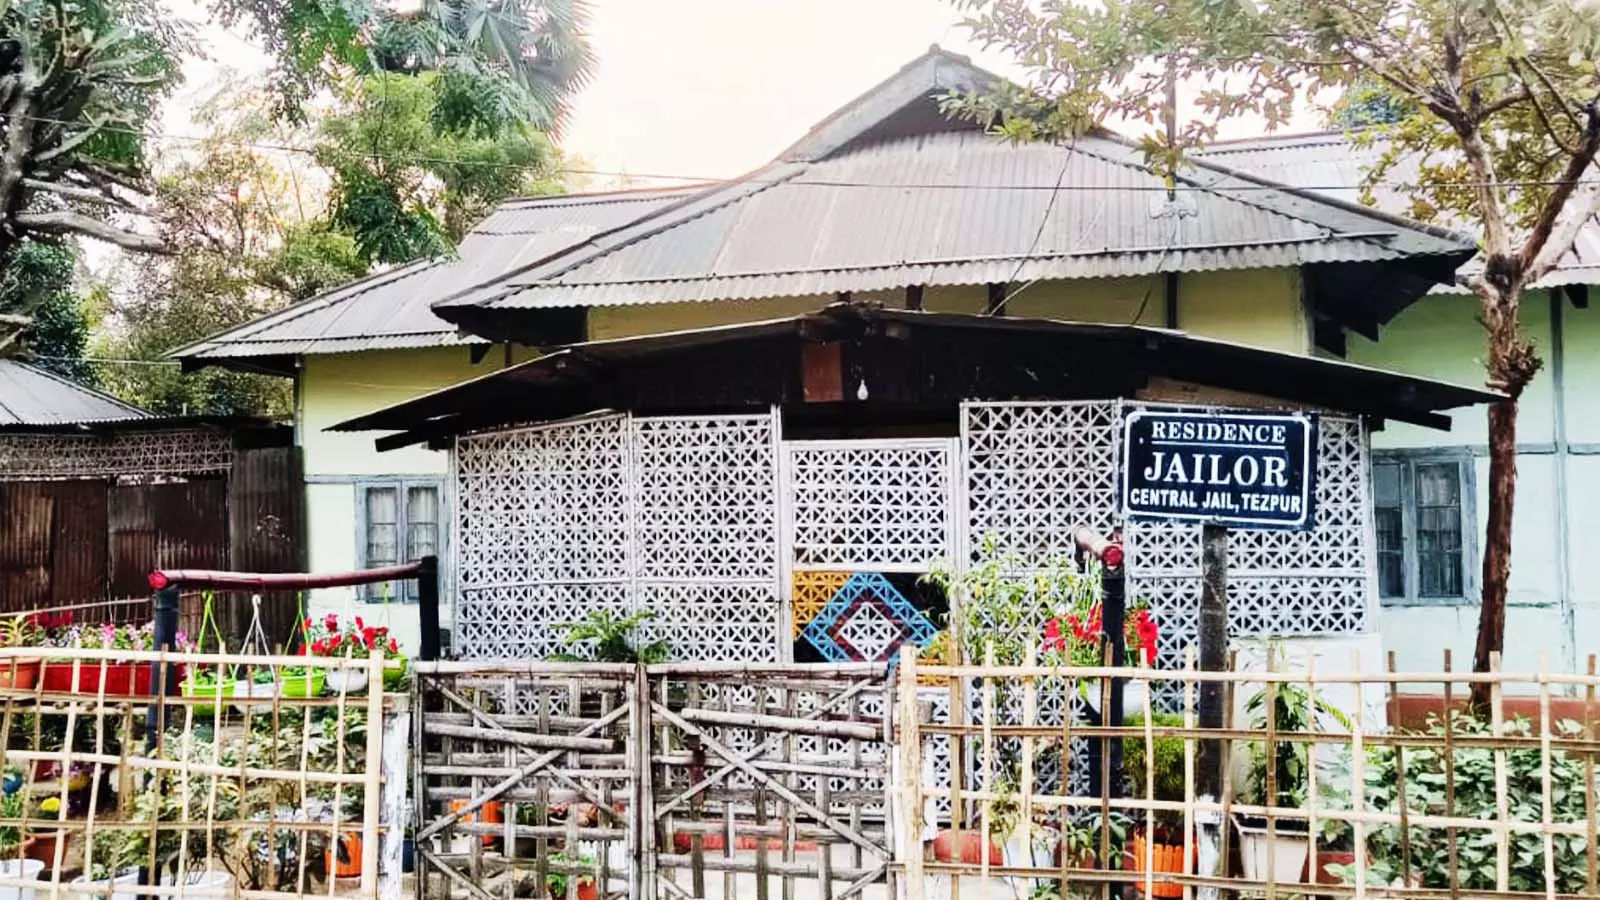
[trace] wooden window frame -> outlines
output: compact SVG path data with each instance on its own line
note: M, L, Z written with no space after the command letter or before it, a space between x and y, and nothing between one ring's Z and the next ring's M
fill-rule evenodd
M446 505L445 480L443 476L362 476L353 480L356 511L355 522L356 559L358 568L367 568L371 565L367 557L368 543L368 521L367 492L374 489L396 489L396 533L397 555L403 563L408 541L409 526L407 497L410 489L423 487L435 489L437 514L435 556L444 559L448 520ZM411 605L418 603L416 583L412 580L396 583L390 602ZM372 603L381 602L380 598L369 596L368 589L376 590L380 585L356 587L358 599L363 602Z
M1375 467L1386 464L1398 466L1400 475L1403 596L1386 597L1381 595L1381 580L1378 576L1377 548L1375 544L1373 559L1375 586L1381 605L1388 607L1451 607L1477 605L1480 601L1478 562L1475 461L1468 447L1372 451L1372 500L1375 519L1377 514ZM1461 596L1421 596L1417 530L1418 510L1416 494L1416 473L1418 466L1452 464L1458 467L1461 526ZM1376 541L1375 520L1372 539Z

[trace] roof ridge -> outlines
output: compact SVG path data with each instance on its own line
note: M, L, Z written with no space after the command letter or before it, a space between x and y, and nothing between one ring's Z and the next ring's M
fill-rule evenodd
M523 195L506 198L497 205L494 212L510 206L569 205L590 205L601 202L643 202L659 198L652 195L676 192L690 192L726 183L718 180L698 180L679 185L668 185L563 194L537 195Z
M27 371L32 374L57 383L75 391L92 396L133 413L140 418L154 417L155 413L121 400L114 396L44 368L27 363L20 359L10 358L0 359L0 363L10 363Z

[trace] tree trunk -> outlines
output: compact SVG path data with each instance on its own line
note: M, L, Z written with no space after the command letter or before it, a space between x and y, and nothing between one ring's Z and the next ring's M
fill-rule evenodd
M1483 549L1480 618L1474 660L1474 672L1488 672L1504 646L1507 592L1511 566L1513 517L1516 480L1516 426L1519 397L1543 364L1534 346L1519 330L1520 270L1513 259L1491 256L1487 262L1482 321L1488 333L1486 367L1489 386L1503 392L1507 398L1491 405L1488 414L1488 436L1490 456L1487 527ZM1471 686L1471 709L1480 714L1488 710L1491 684L1482 681Z
M1495 656L1503 650L1506 621L1506 602L1512 550L1512 524L1517 473L1516 462L1516 429L1518 402L1515 398L1492 404L1488 412L1489 468L1488 515L1482 563L1480 615L1474 661L1474 672L1488 672ZM1471 707L1480 714L1489 708L1490 685L1485 681L1472 685Z

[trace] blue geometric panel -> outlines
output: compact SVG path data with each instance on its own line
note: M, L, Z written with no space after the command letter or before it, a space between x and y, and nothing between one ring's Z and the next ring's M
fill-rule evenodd
M893 660L903 644L909 641L919 648L927 647L938 631L924 614L915 608L881 573L858 573L853 575L802 631L802 636L818 650L826 660L834 662L877 662Z

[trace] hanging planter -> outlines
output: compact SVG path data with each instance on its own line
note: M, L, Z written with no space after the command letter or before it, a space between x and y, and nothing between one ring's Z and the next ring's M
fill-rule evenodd
M238 680L210 669L197 668L189 672L180 685L180 693L184 698L192 700L201 699L209 702L192 704L195 717L215 718L219 709L228 700L234 697Z
M293 699L302 699L320 696L326 685L328 671L321 667L308 667L288 667L281 671L277 687L279 697Z

